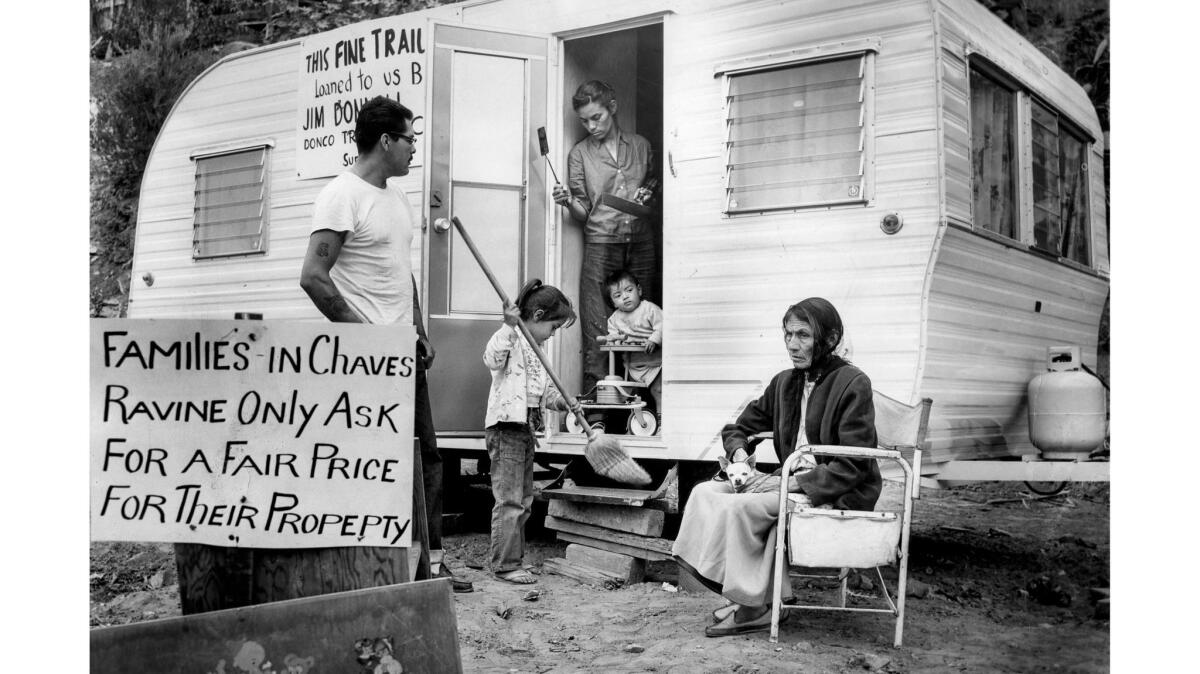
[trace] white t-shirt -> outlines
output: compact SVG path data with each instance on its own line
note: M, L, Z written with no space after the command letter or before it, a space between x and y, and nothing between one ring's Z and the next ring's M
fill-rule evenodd
M373 324L414 324L410 249L414 231L414 220L410 204L402 191L391 185L382 189L368 183L349 170L335 178L321 190L315 202L312 232L324 229L347 233L337 260L330 273L331 279L349 305L366 321Z

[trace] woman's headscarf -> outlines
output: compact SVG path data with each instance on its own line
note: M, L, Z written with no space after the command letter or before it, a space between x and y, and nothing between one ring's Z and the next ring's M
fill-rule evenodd
M836 309L827 299L813 296L793 305L786 311L782 321L785 325L790 318L805 321L810 327L813 333L814 341L812 363L811 369L823 369L830 356L840 356L839 349L848 347L848 343L843 344L844 330L841 318Z

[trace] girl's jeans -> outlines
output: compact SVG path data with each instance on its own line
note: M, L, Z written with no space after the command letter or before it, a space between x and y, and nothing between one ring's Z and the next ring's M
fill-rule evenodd
M495 503L492 511L490 545L490 565L492 573L501 573L521 569L525 544L524 527L530 515L533 498L533 481L535 450L534 436L526 424L502 422L485 429L486 446L491 463L490 469L491 483Z

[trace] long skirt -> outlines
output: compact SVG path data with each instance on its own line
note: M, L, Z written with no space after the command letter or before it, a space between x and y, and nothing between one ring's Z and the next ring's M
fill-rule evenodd
M734 493L729 483L709 481L697 485L687 500L681 525L671 552L684 571L690 572L711 590L738 604L749 606L767 606L772 597L779 493ZM792 597L790 582L784 582L782 597Z

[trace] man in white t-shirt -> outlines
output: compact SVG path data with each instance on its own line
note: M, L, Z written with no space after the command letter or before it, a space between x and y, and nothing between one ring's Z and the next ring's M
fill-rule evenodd
M354 133L359 156L353 167L327 184L316 199L309 245L302 267L300 284L318 309L331 321L382 324L414 324L418 333L414 431L420 443L429 534L431 571L434 577L451 577L455 592L471 592L471 582L454 577L442 560L442 462L436 443L425 371L436 355L423 326L411 264L410 249L415 225L411 207L403 191L387 183L389 178L406 175L415 152L416 137L412 134L413 112L394 100L378 96L360 107Z

